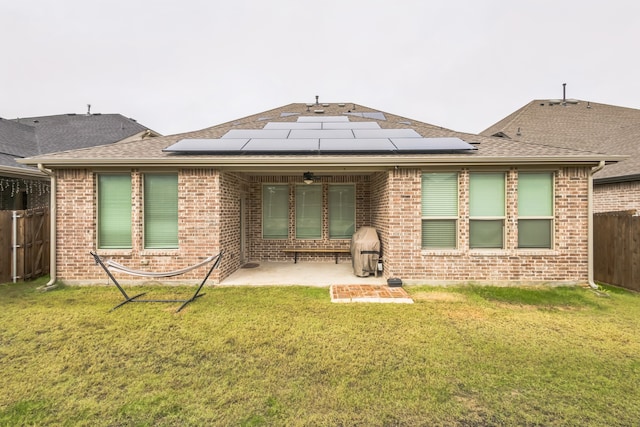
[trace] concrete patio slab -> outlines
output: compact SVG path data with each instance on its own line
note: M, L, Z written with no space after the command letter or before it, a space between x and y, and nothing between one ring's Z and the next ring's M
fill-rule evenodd
M230 285L294 285L327 287L336 284L354 284L385 285L387 281L383 278L374 276L364 277L355 276L350 262L342 262L337 264L330 262L252 262L252 265L259 264L252 268L242 268L235 272L220 283L221 286Z

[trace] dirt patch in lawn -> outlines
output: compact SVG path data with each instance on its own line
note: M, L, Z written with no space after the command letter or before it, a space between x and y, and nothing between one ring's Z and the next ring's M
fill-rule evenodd
M419 292L411 294L412 298L417 301L451 302L463 302L467 300L466 296L461 294L448 292Z

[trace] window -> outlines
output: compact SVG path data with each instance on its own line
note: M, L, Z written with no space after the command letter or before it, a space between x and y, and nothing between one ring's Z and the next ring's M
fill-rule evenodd
M305 184L296 186L296 222L295 226L297 239L322 239L322 185L309 185Z
M262 193L262 227L264 239L288 239L289 208L289 188L288 184L270 184L263 186Z
M457 248L458 198L458 172L451 173L426 173L422 175L422 248Z
M329 235L329 239L346 239L351 238L355 231L355 189L354 185L347 184L343 185L329 185L328 195Z
M470 186L469 193L470 201L469 244L471 249L482 248L504 248L505 193L505 173L470 173Z
M553 173L528 172L520 172L518 178L518 248L545 248L550 249L552 245L553 215Z
M178 247L178 178L176 174L144 174L144 249L169 249Z
M103 249L130 249L132 246L131 227L131 176L128 174L101 174L97 176L97 200L98 248Z

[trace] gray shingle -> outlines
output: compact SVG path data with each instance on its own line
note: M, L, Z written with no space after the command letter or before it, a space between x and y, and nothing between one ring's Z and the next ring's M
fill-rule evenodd
M23 118L10 120L0 118L0 165L25 169L25 165L16 163L16 159L51 153L115 143L140 133L149 129L133 120L118 114L93 114L89 115L73 114L47 116Z
M271 117L270 122L296 122L299 117L322 117L314 112L313 107L309 112L306 104L292 104L200 130L176 135L148 139L131 143L124 142L119 144L96 147L44 156L31 160L33 162L41 161L52 164L133 164L140 162L159 164L172 162L186 165L207 163L215 165L220 156L205 154L197 155L168 153L161 150L183 139L219 139L230 130L239 129L243 130L262 129L265 125L264 117ZM470 143L479 143L475 153L447 154L447 158L458 158L462 161L485 162L507 158L525 162L531 162L564 158L573 160L586 159L592 162L597 158L605 157L584 149L580 150L555 146L543 143L537 144L458 132L362 106L358 105L356 111L364 113L381 113L380 117L384 116L384 120L376 119L379 115L369 114L362 117L349 115L353 104L348 102L347 107L334 104L322 107L324 116L343 116L352 121L376 122L382 129L412 129L424 138L445 137L454 137ZM265 165L287 156L281 156L263 156ZM440 154L431 154L429 158L437 159ZM423 162L426 156L413 156ZM404 158L412 158L407 154Z
M515 141L552 145L560 147L619 155L627 155L631 157L616 164L608 165L595 175L595 179L617 179L640 174L640 110L577 100L564 105L556 101L542 100L534 100L482 132L481 135L489 136L501 133Z
M37 145L35 130L33 127L27 125L4 119L0 119L0 153L18 157L26 157L40 154Z

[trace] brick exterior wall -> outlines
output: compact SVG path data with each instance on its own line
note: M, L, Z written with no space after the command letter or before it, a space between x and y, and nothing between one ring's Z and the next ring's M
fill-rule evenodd
M293 176L258 176L252 177L250 192L250 201L249 240L251 259L258 261L291 261L292 254L283 253L282 249L295 247L316 248L350 248L350 239L330 239L328 228L328 184L343 184L347 183L355 185L356 211L356 229L371 224L371 209L370 180L369 176L346 176L327 178L321 178L323 207L323 227L321 239L306 240L295 240L295 193L296 185L303 185L301 175ZM285 239L278 239L262 240L262 189L264 184L289 184L289 237ZM333 254L301 254L297 258L302 261L329 261L336 258ZM348 254L342 254L339 259L346 260L351 259Z
M384 253L385 277L399 277L408 283L434 283L438 284L467 282L514 283L549 282L584 283L588 278L588 248L587 244L588 212L588 168L563 168L555 173L555 224L553 249L547 250L517 249L517 169L507 171L506 202L505 248L498 250L469 250L469 218L468 201L469 169L463 169L459 175L459 199L458 250L426 250L421 248L421 210L420 199L422 170L394 171L389 173L389 181L386 186L388 192L390 231L384 238Z
M372 175L371 184L371 226L377 229L380 240L381 248L381 256L384 261L387 257L387 248L389 247L390 225L389 217L386 213L389 209L390 200L389 195L389 173L378 172Z
M378 230L381 241L385 277L400 277L407 283L509 282L513 283L544 282L578 283L587 281L587 222L588 168L562 168L555 172L555 225L553 249L547 250L517 249L517 168L506 170L506 195L505 248L500 250L469 250L469 169L459 169L459 199L458 248L453 250L426 250L421 247L421 169L405 169L362 175L323 177L323 225L328 221L327 192L329 183L354 183L356 190L356 228L370 225ZM281 249L301 244L295 238L295 186L302 183L301 176L250 176L237 173L221 172L208 168L190 168L177 171L179 192L179 250L145 250L142 246L143 229L142 170L132 170L132 250L99 250L100 254L132 268L153 271L170 271L191 265L223 248L226 252L221 268L212 275L209 283L218 283L249 261L292 261ZM57 270L59 279L69 283L106 283L106 274L93 263L88 251L96 250L96 174L89 170L57 170ZM267 183L289 183L290 227L288 240L262 240L262 186ZM322 239L303 241L305 247L350 247L350 239L330 239L325 225ZM204 268L162 282L198 283L204 275ZM333 255L300 254L300 261L333 262ZM121 275L123 283L143 280ZM346 262L350 257L346 254L341 259Z
M605 184L594 184L594 204L593 209L594 213L605 212L623 211L635 209L640 209L640 181Z
M247 211L241 212L241 200L246 200L249 194L250 182L246 176L240 174L224 173L220 173L220 210L216 217L219 217L220 227L220 247L224 249L225 253L221 267L221 271L218 280L221 280L239 269L241 265L241 261L247 261L247 254L245 248L245 254L241 256L241 240L246 238L246 229L249 222L249 216ZM245 229L240 233L241 223L245 224ZM241 219L241 213L244 218Z
M178 231L179 249L143 249L143 223L142 172L135 169L131 171L132 187L132 249L99 249L98 254L134 269L149 271L169 271L179 269L195 264L208 256L218 253L225 244L232 249L226 254L220 269L213 272L209 279L211 283L217 283L237 268L238 264L228 261L228 256L233 260L234 240L239 239L228 218L238 218L231 200L242 190L241 179L229 176L222 180L219 172L211 169L185 169L178 171L179 205L179 220ZM57 275L60 280L69 283L102 283L107 280L103 270L93 263L88 251L96 251L97 239L96 174L88 170L59 170L57 176ZM161 282L197 283L205 276L205 266L191 272L172 278L163 278ZM147 282L151 280L122 274L117 277L122 283L137 282Z

